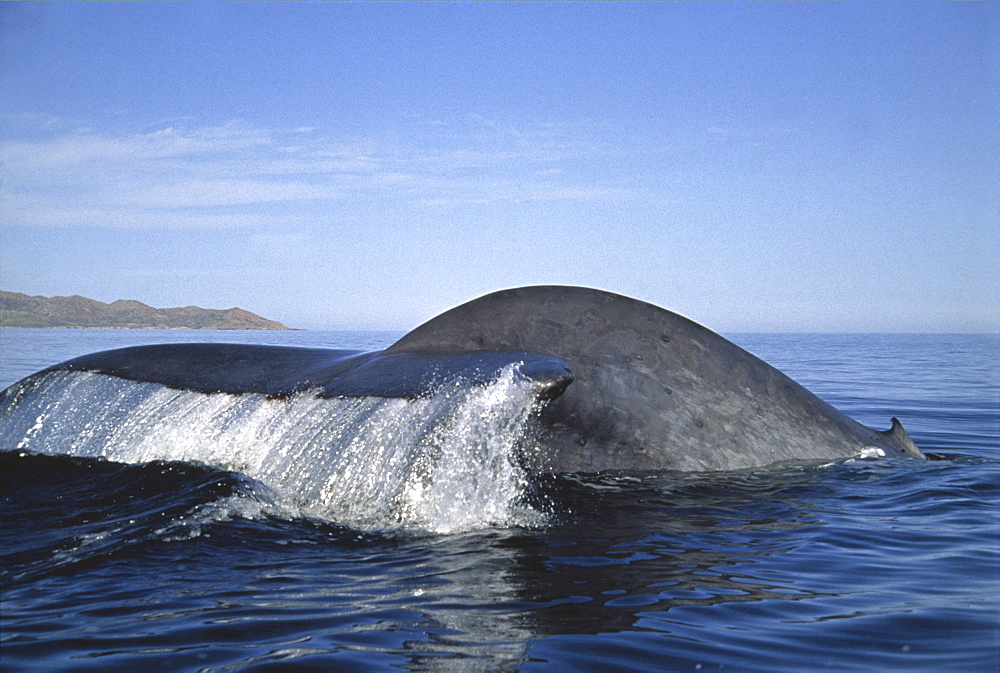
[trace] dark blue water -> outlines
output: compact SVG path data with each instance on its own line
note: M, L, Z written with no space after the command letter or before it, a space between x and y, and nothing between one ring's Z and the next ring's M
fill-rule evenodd
M521 485L520 507L538 515L501 526L464 524L447 534L409 526L347 525L335 519L282 508L255 479L192 461L123 462L9 449L0 453L0 511L2 538L0 667L5 671L503 671L508 670L997 671L1000 637L1000 338L982 335L734 335L733 340L775 365L862 423L884 429L896 414L922 449L942 459L925 462L869 459L733 473L629 475L548 478ZM242 333L0 329L0 388L51 363L90 351L139 343L219 339L369 349L391 342L394 335L371 333Z

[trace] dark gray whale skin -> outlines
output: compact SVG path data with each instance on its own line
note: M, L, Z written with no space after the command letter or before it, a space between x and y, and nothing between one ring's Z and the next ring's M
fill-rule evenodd
M280 397L311 390L324 397L414 397L431 394L443 383L459 378L479 384L494 381L505 366L516 363L519 377L530 382L538 399L549 401L540 412L539 450L529 465L540 472L576 472L670 470L693 471L753 468L788 460L813 461L853 456L871 446L888 455L924 458L895 417L888 431L876 431L852 420L774 368L711 331L683 317L647 303L600 290L560 286L537 286L498 291L451 309L417 328L379 353L233 344L174 344L125 348L82 356L44 370L87 371L208 393L256 393ZM14 402L16 384L0 395L0 408Z
M505 366L518 362L518 376L530 381L538 398L547 399L560 395L574 379L566 364L557 358L534 353L501 351L439 354L431 353L370 353L359 351L256 345L205 343L184 343L130 347L93 353L63 362L43 371L86 371L206 393L258 393L273 397L284 397L309 390L322 397L377 397L414 398L433 393L442 383L459 379L475 384L495 381Z
M567 364L575 379L565 392L542 410L541 419L546 429L546 468L556 472L591 472L607 470L716 470L750 468L791 460L818 460L852 456L869 447L882 449L886 455L924 457L895 417L888 431L876 431L854 421L776 369L703 326L651 304L599 290L559 286L538 286L499 291L451 309L407 334L384 353L446 354L499 350L526 351L555 356Z

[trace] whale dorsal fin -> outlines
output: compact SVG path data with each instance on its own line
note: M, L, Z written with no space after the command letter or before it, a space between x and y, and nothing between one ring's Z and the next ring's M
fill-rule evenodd
M925 458L924 454L918 448L906 431L898 418L892 416L890 429L882 431L876 431L882 442L891 448L894 448L907 455L919 458Z

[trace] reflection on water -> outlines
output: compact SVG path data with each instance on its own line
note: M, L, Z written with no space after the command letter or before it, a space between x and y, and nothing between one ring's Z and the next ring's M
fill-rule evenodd
M796 493L808 489L809 470L801 469L778 475L758 476L751 474L695 477L669 474L643 478L595 477L553 480L546 488L563 509L561 522L543 533L513 532L472 537L477 546L489 541L492 564L449 570L448 574L474 573L458 583L484 592L476 597L484 604L510 603L519 612L531 604L531 628L539 634L596 633L631 628L639 612L693 605L814 597L821 593L801 590L755 572L755 565L772 556L787 552L824 524ZM434 547L471 543L467 541L444 540Z
M134 652L152 648L184 655L189 636L207 650L233 639L246 649L239 666L332 657L346 666L345 644L355 653L379 654L420 671L512 671L531 658L530 644L543 638L626 632L634 628L663 629L672 610L721 604L811 599L826 595L773 575L774 557L800 548L823 524L817 502L832 490L823 470L798 468L779 473L690 476L553 478L538 486L538 499L557 503L554 523L543 530L487 530L447 536L362 534L321 521L205 516L214 504L253 496L235 476L184 464L128 466L63 457L39 456L20 458L6 454L4 492L25 503L27 492L53 491L35 504L40 510L74 483L92 476L91 489L75 495L75 508L91 515L61 512L62 521L49 519L54 555L8 556L5 565L44 566L51 600L22 614L18 606L29 604L30 582L7 575L8 626L16 631L38 622L48 622L61 643L73 642L72 633L100 619L101 637L87 636L92 653ZM43 513L24 508L8 534L24 538ZM183 501L174 500L170 526L161 521L163 492L184 494ZM136 601L135 584L143 585L144 600ZM227 665L203 670L232 670Z
M423 629L434 637L408 643L422 670L514 670L530 659L528 643L549 637L593 635L622 632L639 627L664 629L666 614L681 607L709 607L725 603L808 600L836 594L803 588L763 570L774 565L772 557L793 551L824 525L804 495L823 492L823 479L810 477L817 471L802 468L771 475L745 474L697 478L680 474L651 477L595 477L552 480L542 488L560 504L562 521L544 531L495 531L401 542L404 549L421 554L421 582L410 573L406 590L393 596L393 601L422 615L432 627ZM648 624L651 614L659 615L659 627Z
M557 504L545 529L482 530L447 536L361 533L318 520L273 518L242 508L221 516L211 508L254 496L235 475L185 464L116 465L90 459L6 456L3 506L5 570L44 568L45 572L4 575L4 632L20 635L3 643L5 660L60 665L85 653L96 661L142 668L146 657L166 657L175 670L225 671L294 663L323 669L465 671L528 670L547 661L574 668L592 666L620 667L623 661L691 668L700 663L750 670L797 670L795 661L835 661L849 649L868 653L888 669L917 669L946 651L954 669L972 669L995 634L995 556L976 551L995 547L995 527L981 529L978 538L954 531L998 502L998 490L970 465L877 460L746 473L558 478L538 486L537 500ZM940 572L944 564L963 579L961 589ZM72 508L61 507L60 496L70 497Z
M663 665L663 642L646 637L677 639L678 666L709 662L748 669L748 655L775 671L791 666L790 655L839 659L846 637L865 644L893 666L908 666L915 656L933 656L929 645L942 637L936 628L927 633L927 648L913 642L942 616L934 609L917 609L911 597L934 592L935 560L952 544L946 521L958 512L928 503L929 493L914 492L914 484L946 466L923 463L890 464L886 461L860 461L826 467L791 467L772 472L560 479L545 486L564 507L559 524L544 531L497 531L411 544L431 552L425 563L434 569L410 606L441 630L431 639L408 645L426 655L419 661L426 670L511 670L550 655L565 663L584 641L592 652L596 646L586 636L624 640L608 647L610 665L625 651L641 659L644 652ZM993 601L970 585L964 610L980 614L956 623L956 637L974 635L968 643L987 638ZM962 550L953 549L954 565L968 573L975 564L989 587L990 558L969 559ZM878 518L877 526L858 525L858 514ZM471 655L479 657L477 665L447 657ZM768 623L768 635L753 625ZM927 503L914 512L914 500Z

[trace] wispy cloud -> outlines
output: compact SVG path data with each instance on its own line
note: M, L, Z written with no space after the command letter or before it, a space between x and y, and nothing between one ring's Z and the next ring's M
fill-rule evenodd
M101 162L112 165L146 163L172 158L227 154L272 144L274 139L265 132L231 125L184 130L168 127L153 132L117 135L103 134L84 127L73 132L38 138L34 140L4 143L2 157L5 164L28 172L46 170L65 170L73 167Z
M60 129L50 121L37 125L32 135L2 144L3 197L0 211L3 221L14 226L110 226L114 227L247 226L263 220L254 207L282 208L291 216L299 204L378 198L383 203L428 207L507 201L595 200L631 198L631 190L589 177L603 150L583 135L554 125L515 129L477 116L455 122L407 120L395 143L371 137L335 137L312 128L264 129L236 123L197 127L181 123L143 132L111 133L88 128Z

